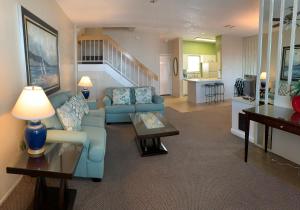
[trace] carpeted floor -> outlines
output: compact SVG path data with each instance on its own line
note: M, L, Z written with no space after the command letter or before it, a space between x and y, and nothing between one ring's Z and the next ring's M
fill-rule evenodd
M112 125L108 126L107 150L105 164L105 177L101 183L95 183L88 180L76 179L68 183L78 190L75 206L76 210L159 210L176 209L180 210L213 209L276 209L280 210L291 209L300 209L300 190L292 185L277 177L271 175L251 161L252 151L250 147L249 164L244 164L243 159L244 142L230 134L231 120L230 106L216 109L208 108L204 111L181 113L167 107L166 115L170 122L180 130L180 135L162 139L170 154L143 158L139 154L134 139L134 131L131 124Z
M126 209L130 210L157 209L175 209L182 210L207 209L300 209L300 191L296 188L275 177L268 175L258 168L251 164L251 158L248 164L243 163L243 146L242 141L230 134L230 106L218 109L207 109L201 112L180 113L168 107L166 114L167 118L180 130L180 135L166 138L163 140L170 153L166 155L140 158L134 139L134 131L131 125L112 125L108 126L107 154L105 164L105 179L100 183L95 183L80 180L72 181L71 185L78 189L78 195L75 208L88 210L97 209Z

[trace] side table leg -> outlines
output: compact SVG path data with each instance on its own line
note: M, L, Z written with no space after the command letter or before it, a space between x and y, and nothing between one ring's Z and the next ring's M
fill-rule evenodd
M46 182L44 177L37 177L36 180L35 190L34 197L33 206L34 210L38 210L42 209L43 201L45 199L46 193Z
M265 125L265 152L267 152L268 146L268 142L269 130L269 126Z
M248 114L246 114L245 125L245 155L244 159L245 157L245 162L247 162L248 154L248 150L249 138L249 134L250 120Z
M59 209L63 210L64 208L65 210L65 199L67 187L67 180L63 179L60 180L59 196Z

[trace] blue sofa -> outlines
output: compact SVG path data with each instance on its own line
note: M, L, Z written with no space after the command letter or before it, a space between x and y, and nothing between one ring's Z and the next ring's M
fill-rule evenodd
M135 95L134 88L136 87L127 87L130 88L130 98L131 104L129 105L113 105L113 100L112 102L113 94L113 89L117 88L119 87L114 87L110 88L105 89L105 96L103 99L103 101L105 108L106 123L114 123L131 122L129 115L129 113L142 112L159 112L163 114L164 114L164 98L158 95L155 95L155 91L154 87L151 87L152 91L152 103L150 104L135 104Z
M90 110L88 114L83 117L81 125L82 127L82 131L68 131L64 130L57 116L55 115L42 121L46 126L48 130L47 133L47 137L46 141L49 143L62 142L68 143L83 144L83 150L75 172L75 176L78 177L91 178L95 181L99 181L103 178L104 170L104 161L106 146L105 114L103 109L96 109L97 107L96 103L94 102L89 104ZM62 92L49 96L49 99L55 109L59 107L65 103L73 95L69 92Z

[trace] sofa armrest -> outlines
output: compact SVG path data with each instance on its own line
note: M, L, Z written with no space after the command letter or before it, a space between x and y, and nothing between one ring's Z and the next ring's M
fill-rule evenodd
M103 102L105 106L111 106L112 104L112 103L111 99L107 96L106 95L103 99Z
M95 100L90 100L92 101L87 101L88 106L90 110L96 110L97 108L97 101Z
M46 142L49 143L66 143L81 144L85 147L88 148L90 143L88 138L86 132L75 131L57 130L47 130L47 135Z
M153 103L157 104L161 104L164 103L164 98L161 96L157 95L153 95Z

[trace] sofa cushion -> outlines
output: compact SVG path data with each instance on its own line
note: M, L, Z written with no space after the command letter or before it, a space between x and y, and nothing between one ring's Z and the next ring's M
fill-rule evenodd
M64 129L56 114L51 117L44 119L41 120L41 122L45 125L47 129L53 129L62 130Z
M105 120L103 117L97 116L96 116L87 115L83 116L81 123L82 126L87 126L100 127L104 128Z
M90 110L89 111L88 116L92 116L105 117L105 110L102 108L98 108L100 109Z
M106 143L106 132L104 128L93 127L89 126L82 126L82 130L86 132L90 141L89 156L89 158L90 160L99 162L103 160L105 155Z
M111 106L107 106L106 109L106 114L110 114L111 112L111 114L115 113L113 114L122 113L134 113L135 111L135 106L133 105L115 105Z
M61 107L57 108L57 115L59 119L65 130L72 131L77 131L81 130L81 121L76 115L71 106L69 102L64 103Z
M71 92L67 91L61 91L63 92L59 92L52 95L48 97L50 102L51 102L52 105L55 109L63 105L71 96Z
M164 105L162 104L135 104L135 108L136 112L148 112L159 111L163 111L164 109Z
M148 104L152 103L152 97L151 88L149 87L142 87L140 88L136 88L134 89L135 93L135 98L136 102L134 103L139 104Z
M125 105L130 104L130 89L128 88L115 88L117 89L113 89L113 105Z

